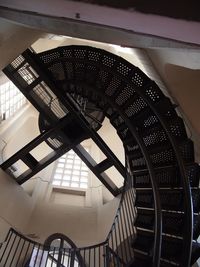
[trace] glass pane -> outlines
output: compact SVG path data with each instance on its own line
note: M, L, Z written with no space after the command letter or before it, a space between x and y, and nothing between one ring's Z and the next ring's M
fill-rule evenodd
M82 168L80 169L84 170L88 170L88 167L86 166L82 166Z
M63 178L63 180L69 180L70 181L71 180L71 176L67 175L64 175Z
M72 164L66 164L66 167L64 168L72 169Z
M87 188L88 187L86 183L81 183L80 186L80 188Z
M64 173L67 174L71 174L72 170L65 170Z
M69 182L63 181L62 184L62 186L69 186L71 184Z
M73 175L80 175L80 171L76 170L74 170L73 173Z
M86 178L81 177L80 181L83 182L87 183L88 181L88 179Z
M87 177L88 176L88 172L84 171L81 171L81 176L83 176Z
M59 181L62 177L62 175L60 174L55 174L54 177L54 179L59 179Z
M80 168L80 165L75 165L74 164L73 169L78 170L80 170L81 166Z
M65 162L65 158L61 158L60 157L59 162L64 163Z
M64 164L62 163L58 163L58 167L63 168L64 166Z
M71 187L75 187L75 188L79 187L79 183L72 182L71 185Z
M55 185L60 185L61 181L54 180L52 184Z
M79 177L75 176L72 176L72 181L74 181L78 182L79 181Z
M56 171L56 173L62 173L63 171L63 169L61 168L57 168Z

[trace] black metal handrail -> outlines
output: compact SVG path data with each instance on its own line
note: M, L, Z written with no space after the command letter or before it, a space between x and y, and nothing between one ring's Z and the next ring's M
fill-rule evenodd
M183 187L185 199L184 197L184 203L186 218L186 229L184 233L184 245L185 245L183 254L182 261L183 266L188 267L190 264L191 253L192 247L192 240L193 218L193 211L191 195L191 191L187 175L186 176L185 166L177 143L175 139L172 135L170 131L169 127L166 121L163 117L161 113L157 110L156 106L152 103L141 89L140 87L134 86L134 89L137 94L141 96L144 101L152 111L158 119L160 123L165 131L168 137L174 151L180 171L182 179L181 180ZM131 81L119 73L114 72L111 67L104 66L104 70L114 75L131 86L133 85ZM119 59L132 69L133 65L122 58ZM146 151L142 154L148 157L148 152ZM98 67L98 63L92 62L97 67ZM125 119L123 112L120 116ZM104 51L104 52L110 56L109 52ZM112 55L114 58L118 56ZM74 60L68 59L70 62ZM86 62L84 58L84 63L90 63ZM150 161L146 159L146 162L150 162ZM154 178L152 176L151 183ZM119 106L117 109L119 113ZM151 170L150 173L154 173ZM147 149L144 147L145 151ZM81 62L81 59L78 60ZM131 126L133 125L128 125ZM149 165L148 168L149 170Z
M131 173L129 173L125 182L124 189L118 210L111 229L105 242L97 245L83 248L76 249L82 252L88 253L87 258L84 254L84 259L89 258L88 264L90 267L90 257L92 252L93 260L93 264L96 260L95 249L99 249L102 253L97 253L100 258L98 262L99 266L101 265L103 253L105 257L104 266L109 264L112 259L119 267L119 264L127 264L133 257L131 249L131 240L135 234L135 230L133 226L133 222L135 219L134 196L134 188ZM184 163L177 143L171 132L168 124L162 114L158 111L156 106L148 97L144 91L145 85L141 87L134 86L134 89L137 95L141 97L161 124L169 140L175 155L182 179L181 179L184 195L184 209L186 217L186 231L184 231L184 246L182 260L182 266L187 267L189 266L190 261L192 238L192 228L193 224L191 192L185 169ZM139 135L137 130L129 119L120 108L120 107L113 102L111 97L98 90L98 92L101 96L106 98L106 100L123 119L126 126L136 141L145 160L150 177L154 200L155 216L154 239L153 262L153 266L156 267L160 266L160 261L162 238L162 210L158 186L156 181L154 169L151 158L142 138ZM130 67L131 71L128 78L115 71L109 66L104 66L104 70L114 75L127 84L133 86L133 84L130 79L132 74L135 70L131 64L121 58L121 62ZM34 243L31 254L34 252L35 247L38 247L37 256L39 253L39 249L44 248L41 244ZM50 255L52 260L55 261L55 255L58 249L54 248L50 251L54 256ZM70 102L64 101L64 104L67 103L66 107L73 111L73 107ZM66 249L64 253L66 252L70 255L75 253L72 249ZM127 156L126 161L128 171L130 171L128 167L129 160ZM92 63L97 67L99 66L97 62ZM13 244L8 248L12 251ZM55 89L54 94L59 98ZM15 247L14 256L17 253ZM87 89L92 90L92 88L90 89L87 84ZM12 266L13 259L9 266ZM8 255L5 260L8 261ZM81 60L86 63L85 59ZM16 238L13 241L15 244ZM117 258L114 254L117 253Z

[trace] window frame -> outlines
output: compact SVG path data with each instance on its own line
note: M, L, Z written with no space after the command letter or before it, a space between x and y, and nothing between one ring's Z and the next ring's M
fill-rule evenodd
M63 167L62 175L60 181L61 181L60 185L57 185L53 184L54 179L57 180L53 177L55 176L57 167L59 163L59 159L60 159L65 155L66 155L72 150L75 157L78 157L81 163L82 161L85 166L85 164L75 152L72 149L59 158L54 162L54 166L52 172L51 180L51 184L53 191L57 192L61 192L63 193L65 192L70 194L85 195L85 193L90 186L91 180L91 172L90 170L86 165L88 174L87 177L87 188L81 188L80 186L81 180L80 182L81 177L83 178L85 178L81 176L81 173L79 176L77 175L79 177L79 181L76 182L79 183L79 187L65 186L62 185L63 177L66 170L67 172L68 168ZM73 168L74 164L73 164L72 165L71 177L69 181L70 185L71 183L72 179L72 172L77 170L76 169L74 170ZM90 147L86 146L88 147L84 147L90 154ZM64 166L67 162L67 157L65 160ZM73 159L73 162L74 163L75 159ZM80 172L82 171L79 168ZM67 179L66 181L68 181Z
M7 121L12 118L16 115L16 112L18 112L28 103L27 99L15 85L10 81L7 81L1 84L0 85L0 107L1 123ZM4 95L4 99L3 101L3 97Z

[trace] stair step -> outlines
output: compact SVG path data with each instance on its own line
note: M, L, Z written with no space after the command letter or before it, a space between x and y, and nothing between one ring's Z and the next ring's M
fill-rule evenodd
M163 236L162 238L162 242L161 257L162 259L175 262L175 263L179 263L182 254L183 240L170 236ZM134 250L139 250L145 253L148 253L148 255L152 255L153 251L154 237L154 233L152 232L146 231L139 229L137 231L137 236L135 241L133 245Z
M182 189L161 189L159 190L160 194L160 197L162 209L172 211L183 211L184 196L183 191ZM153 208L154 202L152 190L148 189L137 189L136 192L136 207L140 207ZM200 210L200 189L192 189L192 193L193 205L194 212L199 212Z
M132 246L134 249L141 251L144 253L148 253L149 257L150 255L152 256L154 240L154 234L151 232L140 229L137 229L137 234L136 238L133 243Z
M172 187L170 188L176 187L180 187L180 176L176 168L175 167L169 168L164 169L164 166L163 168L157 171L155 171L155 177L158 187L165 188L167 188ZM138 174L134 175L134 186L137 188L152 188L152 186L149 173L147 172L141 172L141 174Z
M156 144L167 144L169 141L168 137L166 133L166 132L161 125L156 125L158 126L152 126L152 127L145 130L138 128L139 134L143 139L144 142L146 146L150 148ZM185 127L183 121L180 117L178 117L172 121L169 122L168 125L170 131L172 136L177 140L180 142L180 141L184 141L187 137Z
M154 167L158 168L159 167L163 167L167 165L173 165L177 163L177 160L174 151L169 143L169 147L165 146L157 147L155 149L151 149L149 152L151 161L152 161ZM194 149L193 144L191 140L187 139L187 140L179 145L179 149L181 153L182 159L183 159L185 163L189 163L194 162ZM143 169L146 168L146 163L144 158L142 155L141 151L136 147L137 149L130 152L127 152L127 155L131 163L135 170Z
M152 257L148 256L150 255L143 254L137 251L135 251L134 254L134 259L132 263L133 264L128 265L128 267L153 267L152 264Z
M193 241L192 246L192 250L191 261L191 265L195 264L195 262L199 259L200 255L200 243L196 242Z
M158 186L162 188L167 188L172 187L170 188L177 187L181 187L181 183L180 185L181 180L181 176L178 168L174 166L170 166L172 167L164 167L157 170L155 170L155 175ZM186 166L186 173L190 182L191 187L197 187L199 186L200 172L200 166L196 163ZM134 175L134 184L136 188L150 188L152 187L150 177L148 171L141 171L141 175L138 171L138 173Z
M184 213L170 212L164 211L162 212L163 220L162 218L163 228L163 233L182 237L184 233ZM137 208L137 217L135 222L135 226L140 228L144 228L150 230L154 230L154 221L155 217L154 210ZM194 216L193 239L197 239L200 233L200 215L195 214Z
M170 143L168 141L168 144L160 146L158 143L158 145L154 145L150 150L147 148L150 155L151 159L154 164L159 164L159 165L163 166L163 164L168 165L172 165L175 161L176 163L176 158L173 150ZM194 149L193 142L189 139L187 139L182 142L178 144L182 157L185 162L194 162ZM128 154L129 159L133 160L138 158L141 157L141 152L138 145L138 149L130 152Z
M152 257L149 256L149 255L142 253L138 251L135 251L134 254L134 259L132 263L128 264L128 266L126 267L153 267L152 264ZM170 267L181 266L178 264L172 263L165 261L161 259L160 262L160 267Z
M152 127L153 125L160 124L160 123L156 115L152 112L150 108L148 107L138 114L136 114L133 116L129 117L129 119L133 122L135 126L138 126L144 129L147 129L148 127ZM161 99L162 100L156 103L155 106L160 113L162 113L164 120L170 122L168 121L172 120L177 117L177 114L169 98L165 97Z
M137 232L137 238L133 244L135 259L131 266L129 267L136 267L140 266L142 267L151 266L151 259L152 250L154 237L154 234L150 232L140 230L140 231ZM169 237L163 236L162 248L161 253L161 259L160 266L165 267L180 266L180 262L182 253L183 240L172 237ZM191 265L192 265L199 259L200 255L200 243L192 241L192 246ZM144 265L146 264L150 264L150 265ZM144 253L148 253L147 255Z

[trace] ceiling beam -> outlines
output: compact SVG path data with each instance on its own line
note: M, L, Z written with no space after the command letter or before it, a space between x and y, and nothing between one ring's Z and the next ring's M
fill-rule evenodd
M174 40L168 36L158 36L154 33L145 33L139 32L133 27L129 29L126 27L121 26L116 23L112 25L112 23L107 22L107 25L101 21L98 23L94 21L87 21L87 18L84 20L74 18L74 19L65 17L42 14L35 12L31 11L22 11L17 9L7 8L0 5L0 17L1 17L19 24L39 30L50 33L69 36L79 38L108 43L130 47L145 48L166 48L193 49L195 50L199 48L200 44L200 40L196 39L195 34L190 37L186 34L187 38L182 40ZM194 22L195 25L200 23ZM134 15L132 19L134 22ZM126 20L126 17L123 18ZM192 30L195 32L195 29Z

